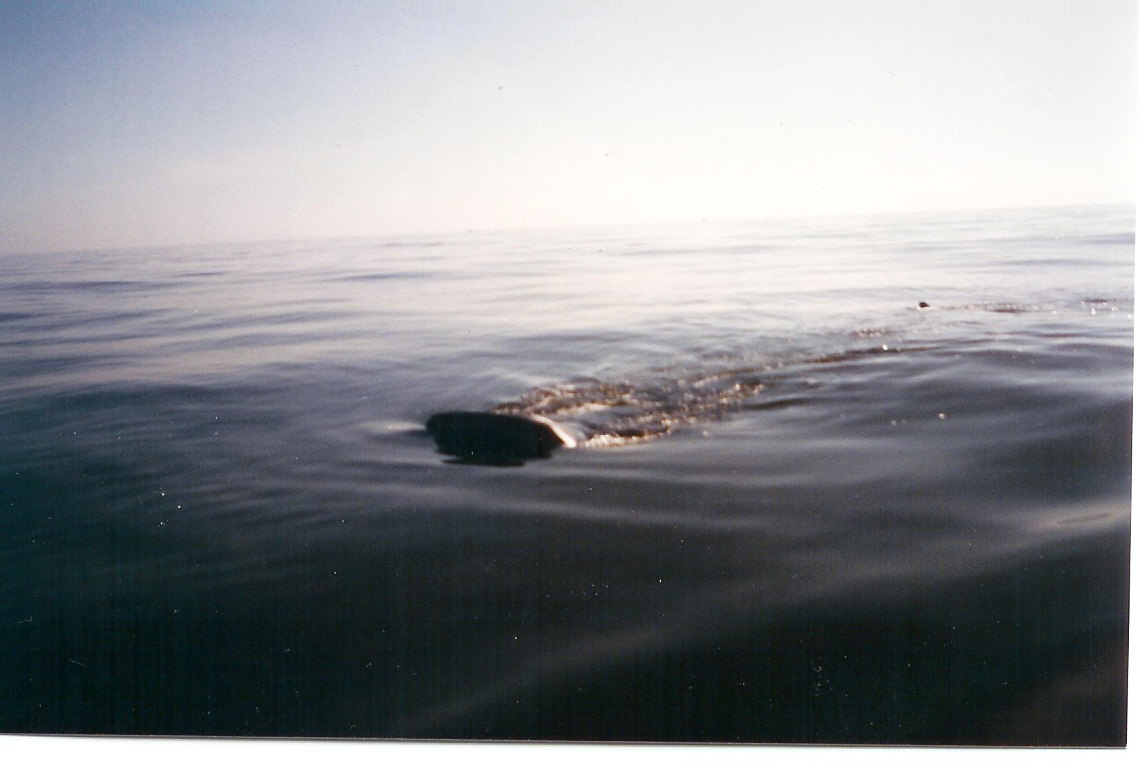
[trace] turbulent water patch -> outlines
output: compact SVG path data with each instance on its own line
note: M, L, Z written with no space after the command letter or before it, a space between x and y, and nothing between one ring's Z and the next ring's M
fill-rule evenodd
M764 389L765 385L759 376L753 373L728 372L687 378L654 380L646 383L604 381L592 379L533 389L516 400L497 405L493 411L500 413L536 415L563 422L572 421L583 434L582 446L603 446L639 442L667 435L695 421L718 419Z
M663 372L650 373L641 378L611 381L593 378L580 379L568 383L533 388L516 399L498 404L491 411L500 414L541 417L569 425L578 433L577 446L596 447L630 444L664 437L694 423L717 421L744 409L766 409L769 403L760 400L761 394L777 385L786 385L796 372L805 377L805 369L859 361L879 356L930 350L930 346L886 345L847 347L832 352L778 356L765 360L751 360L750 356L741 357L737 366L714 371L699 369L672 376ZM775 405L790 403L789 395L776 395ZM866 331L857 337L872 336Z

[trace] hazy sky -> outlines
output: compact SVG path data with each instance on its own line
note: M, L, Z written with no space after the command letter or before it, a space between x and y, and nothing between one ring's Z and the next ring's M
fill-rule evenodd
M0 5L0 252L494 228L1072 203L1133 202L1135 194L1137 3L1123 0L833 0L518 2L74 2L5 0Z

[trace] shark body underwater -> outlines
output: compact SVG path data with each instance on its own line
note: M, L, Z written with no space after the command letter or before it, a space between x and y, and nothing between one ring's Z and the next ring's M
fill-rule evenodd
M678 426L699 419L715 419L759 394L765 386L763 375L771 366L758 370L740 367L724 373L702 372L689 377L674 377L668 383L654 381L646 386L588 380L563 386L539 388L515 401L502 404L489 411L445 411L431 415L424 427L449 463L492 465L522 465L525 461L550 458L555 450L580 446L598 446L644 440L669 434ZM803 363L828 363L884 354L890 349L884 344L873 348L863 347L828 356L807 358ZM577 421L586 411L593 415L584 422L558 423L533 411L542 411L561 416L572 414ZM791 403L788 397L756 405L767 409ZM927 312L931 305L923 300L915 308ZM1010 306L996 306L994 312L1012 312Z

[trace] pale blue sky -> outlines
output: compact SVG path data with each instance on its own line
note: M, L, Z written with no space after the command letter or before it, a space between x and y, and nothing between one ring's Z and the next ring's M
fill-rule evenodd
M903 0L627 2L27 2L4 0L0 9L0 251L10 252L458 230L1076 203L1129 203L1135 199L1137 7L1126 0Z

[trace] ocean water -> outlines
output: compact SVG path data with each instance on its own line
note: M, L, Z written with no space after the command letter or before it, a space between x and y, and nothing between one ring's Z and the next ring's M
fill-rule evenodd
M26 733L820 743L1121 745L1125 742L1135 214L1126 208L1081 208L531 231L0 257L0 731ZM543 415L575 430L582 444L533 461L467 463L439 452L424 423L446 409Z

